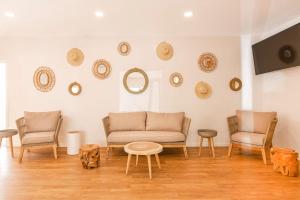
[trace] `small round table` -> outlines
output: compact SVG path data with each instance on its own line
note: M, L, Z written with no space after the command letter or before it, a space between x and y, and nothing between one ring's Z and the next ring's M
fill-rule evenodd
M209 147L211 151L211 153L214 159L215 157L214 144L213 137L217 136L217 132L216 130L206 129L199 129L198 132L198 134L200 138L199 155L200 157L201 153L202 146L203 140L203 138L207 138L208 140Z
M16 135L19 132L15 129L7 129L5 130L0 130L0 148L1 146L2 138L9 138L9 140L10 144L11 156L14 157L13 144L12 136Z
M139 155L143 155L147 157L148 162L149 174L149 178L152 179L151 159L151 155L155 155L157 164L160 170L161 167L159 157L158 155L163 149L162 145L152 142L133 142L124 146L124 151L129 154L128 155L126 171L126 176L128 173L131 157L132 155L136 155L136 166L138 163L138 157Z

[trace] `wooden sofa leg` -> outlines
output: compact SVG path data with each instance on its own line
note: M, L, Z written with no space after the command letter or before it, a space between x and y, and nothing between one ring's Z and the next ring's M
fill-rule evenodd
M188 159L188 155L186 146L184 144L183 148L184 154L185 155L185 159Z
M55 145L57 144L53 145L53 148L54 158L57 159L57 145Z
M106 158L110 157L109 156L109 153L110 149L109 145L107 145L106 152Z
M19 163L22 163L22 160L24 151L24 147L21 146L20 151L19 159Z
M233 145L234 144L230 143L228 151L228 156L230 159L232 150Z
M264 164L267 165L267 163L266 150L263 148L262 147L261 151Z

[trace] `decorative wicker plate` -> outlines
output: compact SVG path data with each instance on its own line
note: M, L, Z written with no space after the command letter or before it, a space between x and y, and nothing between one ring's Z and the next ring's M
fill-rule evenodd
M217 66L217 59L215 55L211 53L205 53L201 54L198 60L198 63L201 70L206 72L210 72L214 70Z

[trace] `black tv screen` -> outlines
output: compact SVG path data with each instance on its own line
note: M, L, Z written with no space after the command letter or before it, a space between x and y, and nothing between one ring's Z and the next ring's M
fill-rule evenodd
M252 44L252 48L255 70L256 75L274 71L292 67L300 66L300 23L299 23L281 32L263 40L253 45Z

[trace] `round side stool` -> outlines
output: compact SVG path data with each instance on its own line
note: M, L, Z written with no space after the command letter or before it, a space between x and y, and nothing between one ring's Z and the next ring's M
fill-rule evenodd
M11 156L14 157L13 144L12 136L16 135L19 132L15 129L8 129L4 130L0 130L0 148L1 146L2 138L8 138L10 143Z
M208 140L209 147L212 155L214 159L215 157L214 144L213 137L217 136L217 132L216 130L204 129L199 129L198 132L198 134L200 138L199 155L200 157L201 153L203 140L203 138L207 138Z

